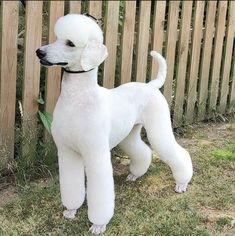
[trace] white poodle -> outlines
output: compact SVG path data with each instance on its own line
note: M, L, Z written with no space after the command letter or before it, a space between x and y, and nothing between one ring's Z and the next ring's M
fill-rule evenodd
M111 90L98 86L97 81L97 75L98 67L108 55L106 47L103 43L103 33L99 26L92 18L82 15L70 14L60 18L55 25L56 42L43 46L36 51L42 65L49 66L61 65L64 69L61 93L53 113L52 134L58 149L61 198L64 206L68 209L64 211L65 218L74 218L77 210L83 203L87 193L88 211L88 217L93 224L89 231L95 234L103 233L114 212L114 184L110 150L119 144L120 148L131 158L130 173L127 179L133 181L145 174L151 162L152 151L141 139L140 133L143 126L146 130L147 135L153 149L158 153L161 160L170 166L176 183L175 192L185 192L192 175L192 166L190 154L176 142L172 129L168 104L159 89L164 83L166 75L166 63L164 58L156 52L152 51L151 55L159 62L159 71L156 79L146 84L134 82L125 84ZM87 178L87 190L85 190L85 173Z

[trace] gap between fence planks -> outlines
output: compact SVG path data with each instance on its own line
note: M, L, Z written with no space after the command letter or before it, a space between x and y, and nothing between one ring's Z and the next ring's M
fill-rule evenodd
M195 106L197 95L197 91L198 73L200 61L200 52L201 48L202 32L203 22L204 10L205 2L203 1L196 1L196 8L194 17L195 19L194 24L193 39L192 44L191 61L189 75L188 87L187 96L187 100L186 113L185 115L187 122L191 123L193 121L195 112Z
M162 54L162 50L164 38L164 27L165 15L166 1L157 1L155 2L154 15L154 21L152 43L152 50L154 50ZM156 61L152 58L151 59L152 63L151 72L151 80L157 79L156 78L156 77L158 70L158 65Z
M209 117L213 117L212 116L215 110L216 112L216 107L218 92L218 88L220 76L220 72L222 56L223 43L225 31L226 16L227 10L227 1L219 1L218 12L218 18L216 27L215 40L214 53L213 57L212 72L210 77L211 79L210 89L209 104L209 109L208 111Z
M105 21L105 44L108 50L108 56L105 61L104 64L103 79L103 83L104 87L108 88L112 88L114 87L115 75L116 59L117 41L118 30L119 14L119 1L108 1L106 2L107 6L107 13Z
M175 93L174 114L174 119L173 119L175 127L179 127L183 122L183 106L185 99L184 94L185 96L185 84L186 74L188 55L189 41L191 30L191 25L192 5L193 5L192 1L185 1L183 4L181 23L180 34L178 53L177 69L176 76L176 89Z
M14 151L15 111L16 82L17 58L17 44L18 22L18 13L19 5L18 1L3 1L1 4L1 11L2 15L1 24L1 34L2 32L1 40L0 77L0 169L10 160L14 158Z
M175 56L175 52L177 37L178 16L179 14L179 5L180 1L171 1L169 7L167 33L166 54L167 68L167 76L166 81L164 85L164 95L166 98L168 102L169 106L171 106L172 96L172 89L174 70Z
M45 108L47 112L52 113L54 109L56 103L58 99L59 93L60 95L61 77L61 68L51 68L47 70L46 83L46 104ZM64 1L50 1L49 22L49 34L48 39L49 43L55 42L56 38L56 37L54 33L54 26L58 18L64 15Z
M201 68L199 78L199 83L198 104L198 120L204 120L206 116L206 106L208 94L208 87L209 77L210 67L212 47L213 40L215 29L215 19L217 2L215 1L209 1L207 7L206 23L205 27L203 48L201 60L202 60L201 64Z
M146 80L147 61L148 55L149 35L150 20L151 6L151 1L141 1L140 4L140 11L139 24L137 46L137 52L136 81L139 82L145 82Z
M220 92L219 103L219 107L218 109L221 114L225 113L226 111L227 100L229 91L229 85L230 73L232 56L233 52L233 47L235 32L235 3L234 1L230 1L229 6L228 20L226 34L225 48L225 52L223 58L223 63L222 68L223 66L222 73L222 78Z
M136 1L126 1L125 4L125 16L123 26L122 48L121 65L121 84L126 83L131 81L132 65L133 48L134 38L135 21L136 7Z

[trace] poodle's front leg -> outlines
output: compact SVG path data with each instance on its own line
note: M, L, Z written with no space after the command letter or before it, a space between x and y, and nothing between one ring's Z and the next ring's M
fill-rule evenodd
M63 205L67 208L63 213L65 218L74 219L77 209L83 204L85 197L85 181L84 166L82 158L77 153L72 150L68 148L62 147L58 147L59 165L59 171L60 185L61 197Z
M88 211L88 215L89 219L93 224L90 230L93 234L98 234L102 233L106 230L106 226L112 217L114 212L114 188L113 173L110 154L108 146L105 151L99 152L94 152L92 156L87 157L85 163L85 167L87 178L87 191Z

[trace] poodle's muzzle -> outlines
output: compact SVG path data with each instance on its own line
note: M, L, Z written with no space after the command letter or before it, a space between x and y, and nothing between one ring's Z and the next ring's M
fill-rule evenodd
M36 52L37 57L40 59L40 63L45 66L50 66L57 65L64 66L68 64L69 63L65 62L52 63L47 60L46 61L46 57L47 53L44 51L40 49L37 49Z

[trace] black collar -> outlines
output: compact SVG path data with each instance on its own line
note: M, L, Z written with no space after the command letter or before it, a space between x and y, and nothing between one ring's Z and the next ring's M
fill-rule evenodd
M87 71L82 70L80 71L71 71L64 68L63 67L63 71L66 71L64 72L75 74L75 73L79 74L82 73L89 72L95 68L93 68Z

